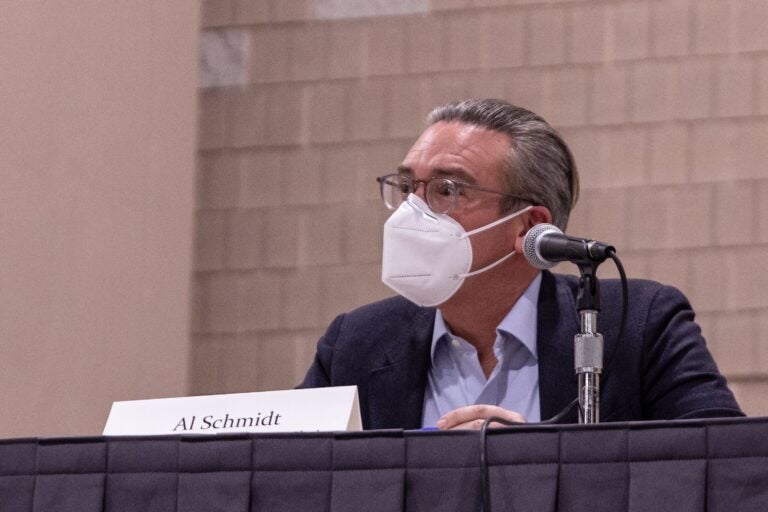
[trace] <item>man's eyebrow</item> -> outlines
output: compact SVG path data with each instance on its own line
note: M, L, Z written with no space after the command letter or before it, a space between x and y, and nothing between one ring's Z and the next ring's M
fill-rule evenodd
M436 168L433 172L435 176L445 177L469 184L474 184L478 181L474 176L465 170L461 168Z
M434 168L431 174L435 176L453 179L460 182L470 184L477 184L477 179L472 174L461 168ZM409 166L402 164L397 167L397 174L413 176L413 171Z

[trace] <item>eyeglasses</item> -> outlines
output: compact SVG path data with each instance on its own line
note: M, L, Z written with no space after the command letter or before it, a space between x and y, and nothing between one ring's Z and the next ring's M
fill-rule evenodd
M464 189L468 189L497 194L518 199L535 204L535 202L525 198L499 191L491 190L441 177L434 176L425 180L417 180L407 175L397 174L389 174L376 178L380 186L381 197L388 208L393 210L398 208L408 197L412 193L416 193L420 185L424 185L424 196L427 204L432 211L442 214L447 213L457 206Z

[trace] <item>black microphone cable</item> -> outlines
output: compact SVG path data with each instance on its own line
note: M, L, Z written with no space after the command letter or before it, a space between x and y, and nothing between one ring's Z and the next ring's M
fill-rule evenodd
M490 481L487 454L487 433L490 423L499 423L506 426L523 425L531 425L527 423L510 421L494 416L486 419L483 424L480 430L480 458L481 474L482 496L482 511L487 512L491 512L491 504ZM554 416L536 424L556 424L571 412L574 407L579 405L579 399L576 398L558 413Z
M487 445L488 428L491 423L498 423L506 426L525 425L532 425L527 423L510 421L495 416L485 419L480 430L480 462L482 499L481 512L491 512L491 497ZM628 283L624 268L614 248L611 247L608 252L608 256L615 264L620 276L622 291L622 310L619 329L617 336L617 346L621 340L625 329L629 304ZM557 424L571 412L575 407L579 407L579 401L578 396L559 412L547 420L541 421L537 425ZM605 372L603 383L605 382L610 364L618 348L618 346L610 355L608 360L604 366Z

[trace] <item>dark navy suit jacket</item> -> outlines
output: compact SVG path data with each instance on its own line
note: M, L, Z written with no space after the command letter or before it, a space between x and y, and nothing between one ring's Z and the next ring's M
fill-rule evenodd
M598 318L598 331L604 335L605 344L600 411L601 421L620 421L731 416L743 415L706 347L688 301L678 290L651 281L630 280L628 317L622 340L617 339L622 305L620 281L604 279L601 284L602 309ZM430 349L435 312L435 308L422 308L401 297L395 297L365 306L336 318L318 343L315 359L300 387L358 385L363 425L365 429L401 428L406 429L420 428L425 388L430 361ZM538 304L537 341L541 418L546 419L558 413L577 397L577 380L574 370L573 340L580 327L576 308L577 278L544 271ZM563 422L577 422L576 410Z

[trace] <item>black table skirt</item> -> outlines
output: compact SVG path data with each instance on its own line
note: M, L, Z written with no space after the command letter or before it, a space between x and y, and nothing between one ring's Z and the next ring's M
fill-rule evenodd
M335 511L478 511L481 501L479 434L475 432L397 431L346 433L20 439L0 441L0 512L55 512ZM492 511L630 511L723 512L768 511L768 418L606 424L594 426L528 426L493 431L488 438Z

